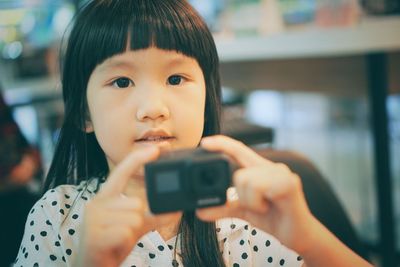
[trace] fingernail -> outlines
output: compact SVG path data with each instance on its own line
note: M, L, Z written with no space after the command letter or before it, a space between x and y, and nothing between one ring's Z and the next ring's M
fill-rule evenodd
M211 143L212 142L212 138L210 137L205 137L201 140L201 144L205 144L206 145Z

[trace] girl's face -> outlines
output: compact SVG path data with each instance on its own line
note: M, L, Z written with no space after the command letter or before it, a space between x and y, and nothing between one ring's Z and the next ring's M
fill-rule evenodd
M87 96L90 118L86 131L89 132L94 131L98 141L106 155L110 168L117 164L130 152L149 143L156 144L164 149L192 148L197 146L200 141L203 132L206 91L204 77L201 69L196 60L174 51L168 51L152 47L142 50L130 51L111 57L96 67L89 79L87 91Z

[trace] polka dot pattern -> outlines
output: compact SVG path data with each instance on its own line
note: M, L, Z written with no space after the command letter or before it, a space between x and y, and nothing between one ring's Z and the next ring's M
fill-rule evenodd
M76 248L79 240L76 231L81 222L78 219L83 210L83 203L73 204L74 200L81 195L85 194L88 197L93 197L94 194L90 195L82 190L82 194L78 193L77 188L84 188L84 183L78 186L64 185L48 191L34 206L29 213L25 228L25 232L15 264L15 266L72 266L73 258L75 255L74 251ZM72 239L71 236L77 236Z
M217 227L222 230L218 233L221 247L223 251L228 251L228 253L224 253L222 254L225 261L229 267L279 266L301 266L304 261L298 261L298 255L294 252L285 247L274 237L250 225L246 222L238 219L229 219L218 220ZM235 224L235 228L231 226Z
M79 243L80 231L85 203L95 195L97 183L88 184L83 183L77 186L64 185L48 191L35 205L30 212L25 227L25 233L14 266L73 266L74 259L80 253L76 251ZM220 250L227 267L291 266L295 267L302 266L303 261L300 256L283 246L272 236L254 227L242 220L229 218L217 221L216 230L220 246ZM179 238L175 237L167 241L163 240L158 231L150 231L139 240L121 266L126 267L133 266L137 267L170 266L176 267L183 266L180 256L180 245ZM176 251L176 257L173 256Z

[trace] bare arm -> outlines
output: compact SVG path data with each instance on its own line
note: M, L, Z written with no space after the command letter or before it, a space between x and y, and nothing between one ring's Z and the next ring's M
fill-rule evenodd
M351 266L372 266L371 264L355 253L345 245L315 218L310 229L310 234L307 238L307 241L302 251L297 251L302 256L307 267L330 266L340 266L344 267Z

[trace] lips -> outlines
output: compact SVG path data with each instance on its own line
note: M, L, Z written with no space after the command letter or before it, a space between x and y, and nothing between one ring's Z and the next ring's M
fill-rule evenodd
M159 142L169 140L175 139L172 137L156 136L150 136L146 138L137 139L136 142Z
M163 130L151 130L146 132L137 139L134 141L139 142L157 142L170 141L175 139L175 137Z

